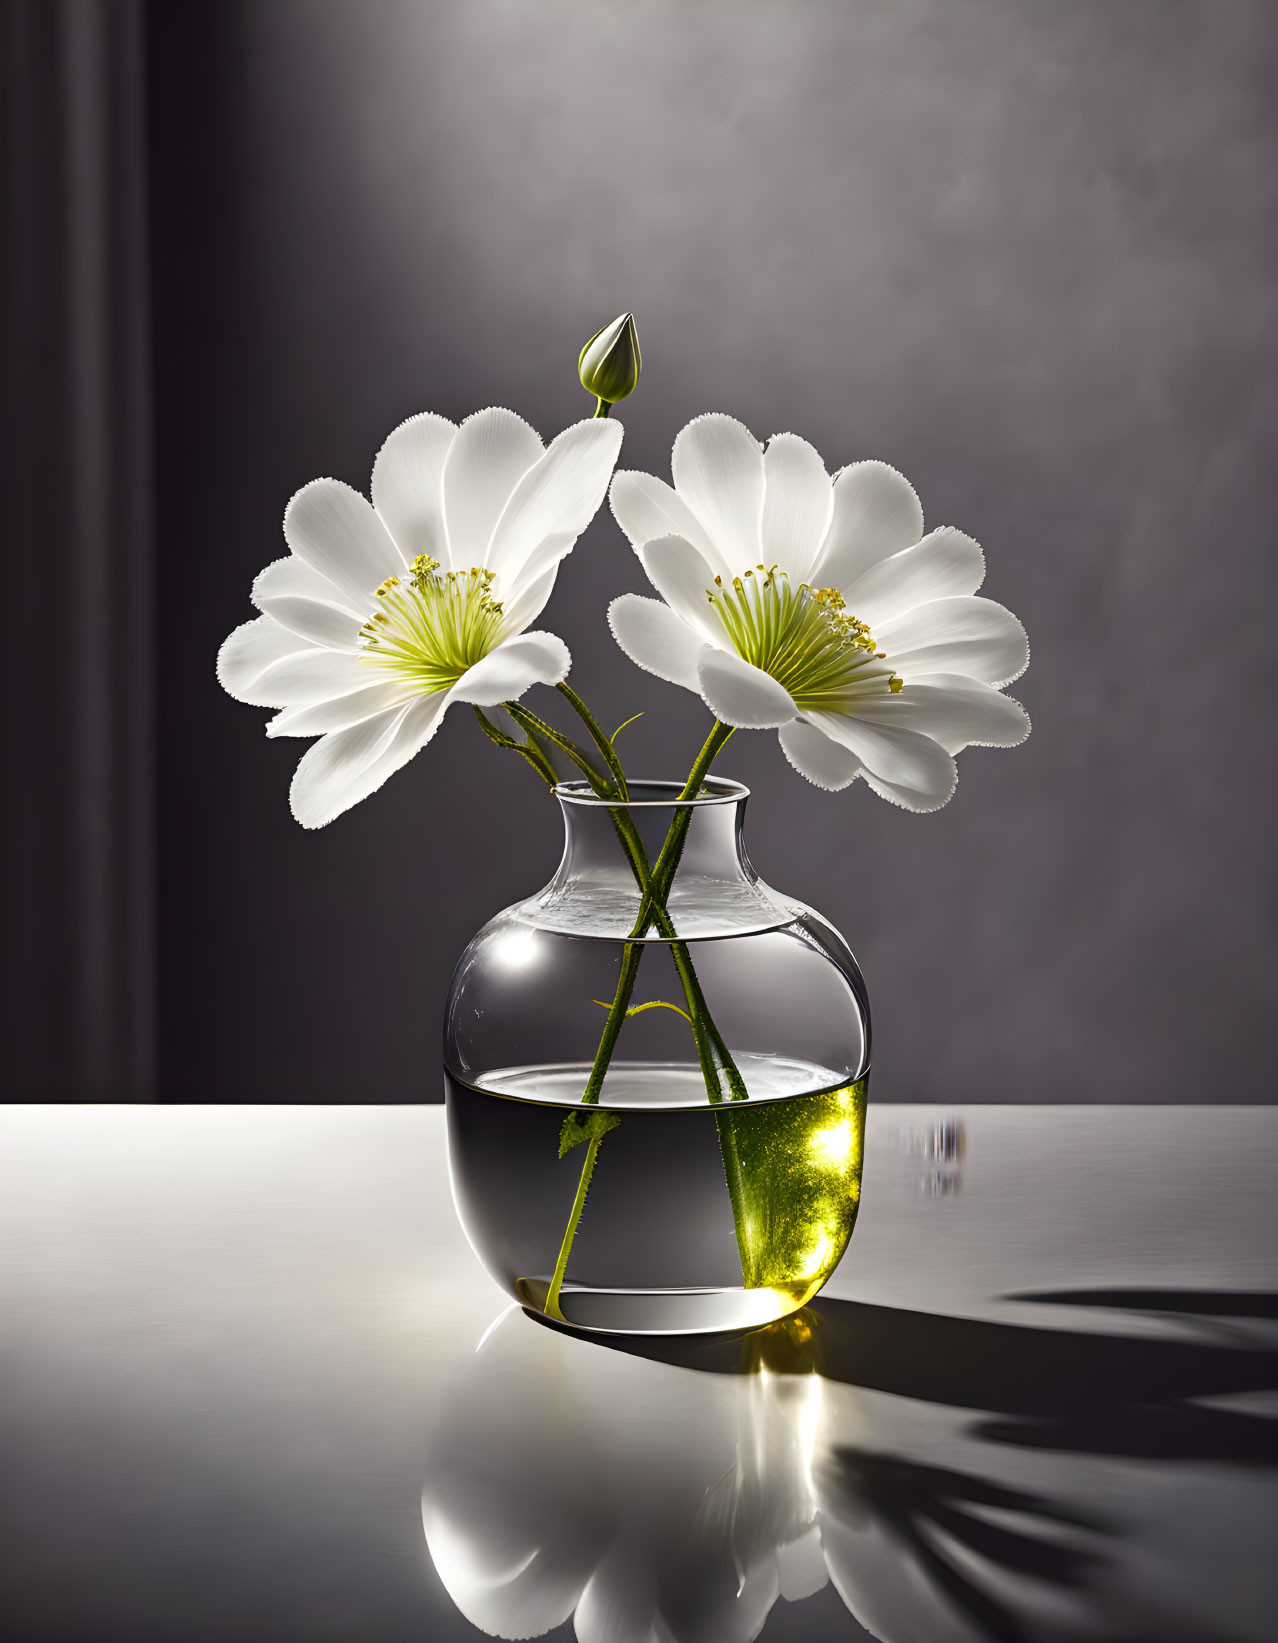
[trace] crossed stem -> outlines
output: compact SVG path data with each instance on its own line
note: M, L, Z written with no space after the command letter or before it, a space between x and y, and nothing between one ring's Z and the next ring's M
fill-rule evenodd
M645 845L628 812L614 807L608 813L641 892L641 905L625 948L619 981L582 1100L588 1104L597 1103L616 1039L625 1020L641 954L631 955L629 949L652 925L669 945L685 998L710 1102L722 1101L721 1076L732 1100L746 1099L749 1091L711 1015L686 943L679 940L664 903L684 848L691 819L690 809L676 815L654 866L650 866ZM611 774L611 782L600 776L575 744L517 703L503 704L528 737L527 745L503 736L477 708L477 715L489 738L522 753L550 785L558 784L554 769L538 742L544 738L573 759L599 798L629 800L628 784L615 748L579 696L565 683L557 687L585 723ZM693 798L718 751L733 733L731 728L716 723L689 775L678 801Z
M610 807L610 818L641 893L640 907L623 951L617 984L581 1100L583 1105L595 1105L628 1013L649 926L668 944L684 995L699 1063L710 1103L718 1105L723 1099L721 1079L727 1083L730 1101L746 1099L749 1091L711 1016L686 943L678 939L665 903L688 836L693 811L687 807L677 810L654 864L650 864L644 842L627 810ZM629 801L629 788L614 746L579 696L567 684L557 686L585 725L609 772L602 777L577 745L516 702L502 704L525 733L525 743L503 735L478 707L474 710L483 730L494 741L522 754L550 786L558 784L554 767L541 742L548 741L575 762L599 798ZM582 1174L543 1307L547 1315L564 1321L558 1298L603 1134L589 1140ZM743 1273L750 1267L745 1228L742 1171L732 1130L716 1119ZM734 731L716 720L675 803L682 804L696 795L715 757Z

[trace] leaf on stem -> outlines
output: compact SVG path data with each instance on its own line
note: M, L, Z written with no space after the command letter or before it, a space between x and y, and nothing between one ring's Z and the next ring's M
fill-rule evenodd
M644 716L643 710L622 722L614 731L609 739L611 743L615 745L616 738L629 724Z
M621 1123L619 1115L595 1108L584 1119L571 1112L565 1119L560 1134L558 1157L562 1158L575 1147L581 1144L601 1139L607 1133Z
M693 1020L689 1012L676 1004L666 1001L654 1000L631 1006L627 1008L625 1013L628 1018L653 1008L663 1008L673 1010L693 1025ZM594 999L594 1003L605 1009L612 1009L611 1003L602 1000Z

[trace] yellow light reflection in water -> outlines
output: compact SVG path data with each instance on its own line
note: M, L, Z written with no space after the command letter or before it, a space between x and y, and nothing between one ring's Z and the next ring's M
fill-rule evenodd
M848 1159L855 1141L852 1126L848 1121L816 1131L811 1137L809 1145L816 1154L830 1164L842 1164Z
M832 1241L828 1234L823 1233L811 1247L801 1256L799 1269L795 1276L810 1278L821 1272L831 1251Z
M843 1256L856 1216L860 1193L866 1085L865 1080L842 1089L802 1098L720 1110L721 1142L740 1170L743 1215L739 1224L743 1272L747 1288L766 1287L789 1296L794 1307L802 1306L817 1292Z

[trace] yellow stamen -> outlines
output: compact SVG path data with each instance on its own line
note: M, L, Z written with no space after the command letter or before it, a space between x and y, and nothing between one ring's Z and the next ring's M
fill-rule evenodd
M438 560L419 554L411 563L407 580L391 575L374 592L381 605L362 626L358 640L366 661L412 681L424 695L447 689L495 646L504 606L492 596L494 573L485 567L440 573Z
M793 589L784 570L759 564L733 579L729 590L718 576L706 594L737 654L777 679L787 689L801 711L839 711L853 694L899 692L904 684L889 668L875 665L887 659L876 647L868 624L849 612L837 588L814 589L805 583Z

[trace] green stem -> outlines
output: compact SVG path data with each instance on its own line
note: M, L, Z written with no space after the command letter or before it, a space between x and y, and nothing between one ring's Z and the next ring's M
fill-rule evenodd
M714 1115L732 1213L744 1288L754 1287L754 1260L750 1247L745 1202L744 1174L731 1109L721 1110Z
M743 1078L711 1015L686 943L672 939L670 943L672 957L693 1021L702 1025L710 1054L711 1078L707 1080L707 1092L711 1102L716 1103L722 1098L718 1075L719 1068L728 1082L730 1100L747 1099L748 1093Z
M583 1096L582 1104L596 1104L626 1015L642 955L642 938L651 922L674 932L664 903L685 844L691 820L691 808L680 810L671 824L652 872L646 873L646 852L631 819L619 810L610 812L641 890L641 906L624 951L618 983ZM713 1053L705 1032L706 1006L685 948L676 963L693 1018L694 1039L709 1099L716 1104L721 1098ZM748 1269L740 1163L731 1131L717 1124L744 1279ZM593 1173L594 1157L588 1157L561 1244L545 1306L548 1315L562 1317L557 1301L581 1215L589 1172ZM734 730L716 722L694 763L677 803L695 797L713 761ZM722 1051L745 1096L745 1086L724 1045ZM696 992L689 991L686 978L690 979Z
M716 1114L716 1124L727 1184L744 1284L751 1288L754 1264L750 1250L745 1212L743 1171L735 1134L727 1114ZM672 824L652 874L652 882L659 890L662 907L684 846L691 818L691 809L680 812ZM694 797L717 754L733 733L732 729L716 721L692 768L680 798L686 800ZM743 1079L715 1029L734 1099L746 1098L747 1093ZM706 1022L710 1020L694 971L690 977L702 1010L693 1009L693 993L688 993L690 1008Z
M623 948L622 962L616 989L582 1099L582 1104L597 1104L602 1086L621 1028L624 1023L643 951L641 944L627 943ZM602 1136L590 1140L574 1201L562 1239L544 1306L545 1314L564 1322L559 1298Z
M561 1246L543 1308L545 1314L559 1321L566 1322L559 1304L559 1298L573 1241L584 1207L602 1136L596 1136L588 1143L580 1177L564 1238Z
M708 771L718 753L734 733L734 727L726 725L716 720L690 771L684 787L679 796L679 802L688 801L696 796Z
M624 771L612 741L604 732L579 695L565 682L561 682L557 688L581 718L612 774L617 787L618 796L625 800L629 800L629 792Z
M679 941L665 907L654 907L654 920L660 935L671 943L672 955L686 996L709 1099L715 1103L721 1098L715 1056L727 1080L732 1100L747 1098L746 1085L711 1016L686 944ZM630 797L625 775L611 738L606 736L582 699L564 682L557 687L577 712L612 771L621 798ZM645 847L631 817L624 812L611 811L612 820L642 893L647 889L652 876ZM708 740L699 757L706 760L696 781L697 787L731 731L727 730L707 757ZM685 786L683 797L691 796ZM704 1044L698 1025L704 1030Z
M583 1104L596 1104L621 1029L624 1024L642 956L642 946L629 941L624 948L617 989L605 1023L582 1098ZM504 705L528 735L531 730L546 736L578 765L594 791L603 799L615 797L602 777L591 766L580 748L527 710L512 702ZM646 889L646 853L630 818L622 810L611 808L610 816L622 847L642 890ZM568 696L599 743L607 740L576 692L567 692ZM631 937L641 937L646 931L649 919L636 920ZM624 774L617 760L618 784L628 796ZM612 759L616 760L615 751L609 746Z
M615 993L581 1100L583 1104L597 1104L610 1061L628 1009L643 952L642 943L628 941L623 947L622 959Z
M484 731L495 743L523 754L553 787L558 783L552 769L547 777L544 759L529 734L530 729L546 736L576 763L597 793L604 798L613 796L577 745L513 701L504 705L529 736L526 746L505 735L475 706L475 713ZM583 1104L596 1104L619 1033L625 1021L642 954L641 946L626 944L618 983L582 1099ZM612 810L611 815L620 840L642 889L646 889L646 857L641 840L624 813ZM574 691L564 691L600 743L607 743L588 709ZM624 772L616 761L618 785L626 792ZM634 934L644 934L637 924ZM617 759L609 743L609 752Z
M587 758L582 748L517 702L512 701L503 704L506 710L523 729L531 744L533 734L543 736L562 751L581 771L594 791L602 798L614 798L618 796L609 790L609 784L601 778Z
M473 711L483 731L496 745L515 751L525 758L552 789L558 783L558 776L543 753L530 741L522 743L504 734L487 717L479 706L475 705Z
M672 954L692 1017L694 1038L710 1101L720 1101L719 1068L723 1070L732 1100L746 1099L749 1094L735 1062L711 1016L686 944L679 941L664 904L684 847L691 820L691 810L681 812L672 823L655 868L649 866L646 849L631 817L623 809L610 809L610 817L644 898L631 937L643 936L649 922L655 924L661 937L671 943ZM548 737L573 759L601 799L615 796L588 763L580 748L525 709L511 703L506 707L521 725ZM558 686L585 724L597 746L611 766L620 797L628 798L626 779L615 750L582 699L568 686ZM717 722L699 753L679 798L683 800L694 797L718 752L734 731ZM591 1075L593 1081L605 1043L602 1038ZM656 883L659 872L665 883ZM620 1030L617 1023L612 1042Z
M593 418L605 418L609 416L612 407L611 403L599 398Z
M709 1101L722 1102L719 1073L722 1068L733 1101L749 1095L729 1050L712 1019L686 944L678 940L664 903L682 855L691 821L691 810L680 811L672 823L654 867L649 866L646 849L631 817L623 810L610 807L610 817L641 892L641 907L623 954L618 981L582 1098L582 1104L597 1104L618 1038L627 1016L643 952L641 938L651 922L668 943L688 1006L696 1050ZM564 684L558 688L581 718L610 771L616 790L596 772L577 745L515 702L503 704L528 737L526 746L504 735L476 708L476 715L491 740L521 753L553 787L554 773L533 740L533 732L546 737L575 763L599 798L630 797L624 772L613 746L579 696ZM561 1244L545 1306L548 1315L562 1319L558 1301L602 1136L591 1141L574 1202ZM716 1120L744 1279L749 1282L750 1259L745 1235L742 1173L733 1133L717 1116ZM696 795L715 757L734 731L716 722L695 760L678 801L686 801Z
M691 808L679 810L672 822L652 870L649 883L641 902L638 924L642 920L641 931L656 919L656 905L664 911L666 899L684 848L692 817ZM733 733L733 728L716 722L696 759L676 803L682 804L696 795L715 757Z

